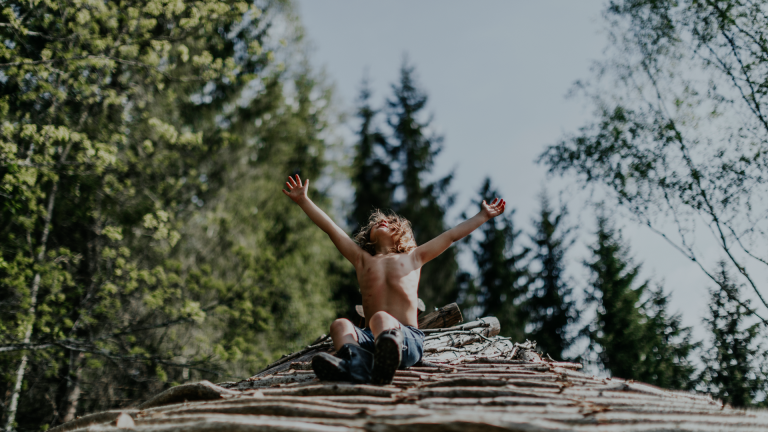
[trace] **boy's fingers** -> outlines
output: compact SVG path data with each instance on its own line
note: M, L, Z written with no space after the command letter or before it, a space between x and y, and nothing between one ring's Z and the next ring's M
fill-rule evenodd
M296 179L298 183L298 184L301 188L302 185L302 182L299 175L297 173L296 175Z
M290 183L294 186L298 185L297 184L293 177L289 176Z

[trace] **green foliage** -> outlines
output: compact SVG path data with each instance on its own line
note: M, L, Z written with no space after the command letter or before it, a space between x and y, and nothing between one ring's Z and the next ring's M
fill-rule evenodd
M592 275L590 288L587 292L587 301L597 306L596 319L581 331L589 337L591 351L596 353L600 365L614 376L641 381L668 388L689 389L693 388L695 368L689 362L689 354L699 345L691 342L691 329L681 327L681 316L667 314L668 298L661 288L650 290L647 281L636 287L640 266L632 264L628 248L623 242L620 234L613 229L605 215L599 215L596 244L591 247L592 259L585 263Z
M576 84L593 103L596 119L575 134L548 148L539 158L555 173L576 175L585 185L606 186L618 203L641 222L662 234L716 282L716 270L703 264L699 252L693 247L702 230L712 237L738 271L737 276L750 286L764 307L768 302L762 294L766 287L752 274L767 263L765 201L767 191L768 118L764 108L768 100L768 43L768 20L764 3L744 0L710 1L688 0L618 0L609 2L605 15L610 31L607 58L596 65L594 80Z
M587 303L597 304L596 320L586 328L593 350L599 347L598 359L601 365L615 376L627 379L641 379L639 366L642 356L647 354L645 348L644 316L640 308L643 295L648 289L647 281L635 287L640 267L632 265L628 256L627 247L623 244L619 233L615 232L606 217L601 215L598 219L597 239L595 245L591 247L592 259L584 263L591 272L591 285L587 293Z
M474 257L478 267L478 281L468 293L462 307L472 306L477 317L494 316L499 319L502 334L516 341L523 341L525 336L526 312L523 304L527 296L531 279L527 266L524 261L531 249L519 246L521 230L516 230L513 221L514 210L485 222L481 229L484 238L474 247ZM486 178L479 192L481 198L489 202L500 195L492 186L490 179Z
M557 213L552 209L546 194L542 193L541 198L539 218L534 221L535 233L531 238L535 245L533 259L539 267L538 271L532 272L533 281L530 286L529 297L525 305L530 327L526 337L537 342L539 349L557 359L563 359L563 352L571 345L572 341L568 334L569 327L578 321L578 312L572 297L572 290L565 275L565 255L569 246L570 229L564 227L564 219L568 211L563 207Z
M0 230L0 357L7 420L19 365L26 361L20 408L13 422L25 429L54 424L94 410L127 405L177 381L247 376L279 354L276 349L294 349L318 335L333 315L328 270L333 261L328 242L294 207L278 198L283 177L294 170L314 179L322 175L326 162L323 132L328 126L329 91L303 66L291 75L274 62L270 24L279 14L291 26L290 7L280 2L264 2L262 10L243 1L92 1L64 3L43 0L34 2L7 2L3 4L0 94L0 219L5 222ZM328 204L322 190L313 200Z
M328 268L341 265L342 258L328 239L280 190L288 173L297 172L304 178L319 179L326 165L325 142L320 136L327 127L328 115L321 107L329 104L330 92L309 70L299 70L291 80L286 80L292 89L289 93L280 80L269 81L261 96L229 118L233 145L208 165L208 171L222 186L199 197L206 202L202 209L185 223L185 231L177 255L190 273L199 268L210 268L210 280L217 284L216 289L199 287L206 303L215 309L206 326L217 330L203 335L195 334L193 342L202 348L218 343L227 362L227 375L235 377L248 377L279 355L299 348L326 331L337 310L331 299L333 279ZM312 188L312 200L322 206L330 205L326 192Z
M702 357L705 367L700 376L700 388L734 407L752 407L758 394L764 398L768 387L768 377L766 368L767 352L759 345L760 323L748 324L749 300L741 300L741 288L734 283L729 273L725 262L721 262L718 274L719 289L710 291L709 315L704 321L711 332L712 347Z

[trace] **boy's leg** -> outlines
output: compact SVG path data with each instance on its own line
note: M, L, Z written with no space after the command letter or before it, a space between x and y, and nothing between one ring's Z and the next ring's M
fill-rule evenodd
M364 345L373 343L370 333L358 329L349 321L345 319L336 319L331 326L331 336L337 352L335 357L325 352L319 354L312 358L312 366L318 378L323 381L351 381L361 383L366 383L370 381L371 368L373 363L373 354L361 347L361 343Z
M337 352L346 344L352 344L359 345L357 333L353 324L348 319L337 319L330 325L330 334L334 344L334 347Z
M369 325L375 337L375 341L374 360L371 380L373 384L383 385L391 383L397 370L401 364L403 351L403 333L401 329L401 325L399 321L387 313L382 311L373 315L369 321Z
M401 369L405 369L417 363L422 359L424 346L424 340L425 336L423 332L415 327L402 325L401 330L403 331L404 339L403 354L400 366Z
M377 338L381 332L392 329L399 329L401 326L400 322L395 318L386 312L381 311L376 313L370 318L369 323L370 328L373 334L374 338Z

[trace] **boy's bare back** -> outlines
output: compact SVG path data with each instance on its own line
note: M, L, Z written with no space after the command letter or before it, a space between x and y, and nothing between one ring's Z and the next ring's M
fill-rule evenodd
M360 286L367 326L368 318L379 312L386 312L403 324L417 327L418 285L422 266L442 253L454 242L466 236L488 220L503 213L505 206L504 200L496 198L490 205L483 201L481 212L428 242L413 249L406 253L396 253L395 241L397 236L386 220L374 224L370 229L369 237L376 250L370 253L359 246L318 207L307 196L309 180L303 183L297 174L294 178L290 177L283 192L299 205L315 224L327 233L341 254L354 265Z

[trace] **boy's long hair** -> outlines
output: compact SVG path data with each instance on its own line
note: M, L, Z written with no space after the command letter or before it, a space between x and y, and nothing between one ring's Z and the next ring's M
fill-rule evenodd
M394 252L399 253L408 253L417 247L412 231L410 223L408 220L392 212L387 214L377 209L373 212L369 218L368 224L362 228L355 237L356 243L363 249L372 255L376 255L375 244L371 242L370 235L372 228L383 220L387 221L389 227L393 232L394 248Z

